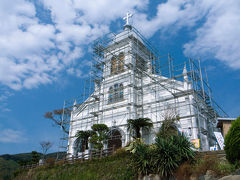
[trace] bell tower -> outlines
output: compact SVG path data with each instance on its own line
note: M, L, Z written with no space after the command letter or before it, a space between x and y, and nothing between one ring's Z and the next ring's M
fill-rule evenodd
M124 26L123 31L118 34L112 36L103 51L103 61L104 61L102 86L104 87L105 103L104 105L117 107L119 103L125 103L125 109L127 108L128 113L129 117L126 119L135 119L139 117L143 117L143 77L148 73L152 73L151 62L151 54L150 50L146 47L144 42L142 38L135 28L129 24L129 19L133 14L127 13L126 17L122 18L127 21ZM107 94L107 100L105 99Z

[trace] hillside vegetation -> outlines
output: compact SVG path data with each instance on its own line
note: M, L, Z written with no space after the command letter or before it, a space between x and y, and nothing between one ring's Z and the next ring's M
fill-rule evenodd
M60 161L54 165L49 165L40 167L27 171L21 172L14 180L46 180L44 179L53 180L66 180L73 179L96 180L126 180L137 179L135 175L130 166L130 155L127 153L121 153L123 154L118 154L100 159L94 159L90 161L81 162L77 162L70 164L65 164Z
M21 167L23 165L32 164L36 162L33 162L33 153L21 153L19 154L12 155L8 154L5 154L0 156L0 180L8 180L12 178L13 178L15 171ZM46 155L46 158L56 158L57 154L58 153L51 153ZM60 158L64 157L66 153L64 152L60 152L59 154L59 158ZM39 158L43 155L42 154L36 152Z
M76 180L136 180L139 174L134 167L134 163L132 162L134 159L130 153L120 150L112 156L104 157L100 159L86 160L82 162L80 161L76 161L72 163L65 164L64 161L58 161L55 165L53 161L49 161L48 165L42 166L32 169L21 171L20 170L18 174L13 180ZM198 154L193 162L186 162L181 165L174 173L174 177L178 180L189 180L192 178L196 179L200 177L206 176L206 172L211 172L215 175L212 178L218 179L219 178L230 174L235 171L235 168L225 160L221 154L225 152L211 152L206 153L198 153Z

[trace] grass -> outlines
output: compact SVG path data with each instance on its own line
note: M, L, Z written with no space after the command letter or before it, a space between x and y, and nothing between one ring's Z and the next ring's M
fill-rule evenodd
M110 157L106 157L101 159L94 159L90 161L80 162L76 162L72 164L62 164L60 161L58 164L51 166L44 166L33 169L27 172L27 171L21 173L14 179L19 180L47 180L45 179L54 180L76 180L80 179L87 180L126 180L137 179L130 166L130 159L128 153L121 153Z
M16 169L20 167L19 166L18 163L10 159L11 160L6 160L1 157L0 158L0 180L8 180L12 178L13 178L13 174Z
M65 180L125 180L135 180L138 173L134 172L134 168L132 168L131 161L131 155L122 149L120 149L112 156L107 157L100 159L94 159L90 161L80 162L76 162L72 164L64 164L64 161L60 161L54 164L51 160L48 165L39 167L28 171L20 172L15 180ZM235 171L235 166L231 164L227 161L219 158L213 155L197 155L195 159L191 161L184 162L173 175L179 180L187 180L191 177L199 177L205 175L208 170L211 170L214 174L215 177L222 177L230 174Z

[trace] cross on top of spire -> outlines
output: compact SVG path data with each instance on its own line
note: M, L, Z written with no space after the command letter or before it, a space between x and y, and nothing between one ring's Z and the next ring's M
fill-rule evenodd
M129 25L129 17L130 19L133 15L131 13L127 12L126 16L122 19L127 21L126 22L125 26L128 25Z

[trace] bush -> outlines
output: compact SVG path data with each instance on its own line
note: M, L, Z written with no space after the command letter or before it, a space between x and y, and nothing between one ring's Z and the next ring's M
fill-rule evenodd
M217 175L223 176L228 175L233 172L235 171L235 169L234 165L230 164L229 162L223 161L222 162L218 162L216 169L217 168L216 174L217 172Z
M190 170L191 173L196 176L204 175L209 170L213 171L215 174L215 176L220 177L227 175L235 171L234 165L230 164L228 161L220 160L215 156L211 155L212 156L206 155L202 157L198 157L198 158L195 163Z
M156 148L154 152L153 159L153 165L156 169L155 171L162 177L168 178L173 175L173 174L177 169L180 165L186 161L191 160L194 158L195 154L193 150L191 149L192 145L191 144L185 136L179 135L181 136L177 136L173 135L175 136L170 136L166 139L159 137L156 138Z
M113 152L113 155L116 156L120 157L121 156L126 154L127 153L126 149L122 147L123 148L120 148Z
M45 162L46 164L46 165L51 167L54 166L55 162L55 159L53 158L48 158L48 160L47 158Z
M232 125L229 131L225 137L225 145L224 149L226 153L226 157L230 163L234 164L238 164L239 166L240 156L240 117L238 117L232 124Z
M155 144L149 146L143 143L141 139L137 139L131 143L126 149L132 153L132 165L135 171L141 175L158 174L163 178L169 179L170 176L172 176L179 166L186 161L192 160L194 158L195 154L191 148L191 144L185 136L179 136L171 135L166 139L161 137L157 137Z
M179 167L174 175L175 176L177 180L189 180L192 174L192 167L193 165L189 162L185 162L181 165L179 166L181 167Z
M211 170L215 172L216 170L216 165L218 161L218 160L216 156L212 156L206 155L202 157L201 156L197 158L200 158L198 159L197 159L195 164L194 165L192 169L192 173L197 176L204 175L206 174L207 170Z
M91 127L93 131L98 132L108 131L110 129L106 126L108 125L102 124L95 124Z
M153 155L152 157L153 152L153 148L151 148L145 144L139 144L135 147L135 151L132 155L132 159L131 163L135 172L141 175L148 175L154 172L153 165L152 167L152 163Z

